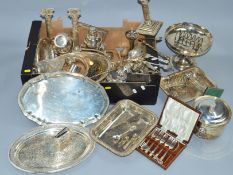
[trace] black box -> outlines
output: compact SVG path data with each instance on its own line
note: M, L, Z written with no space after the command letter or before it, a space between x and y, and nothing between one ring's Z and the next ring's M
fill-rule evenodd
M126 83L113 83L101 82L101 84L105 89L109 97L111 103L115 103L122 99L129 99L134 101L142 105L151 105L156 104L159 88L161 75L159 74L148 75L150 74L128 74L128 78ZM37 45L39 41L40 36L40 32L42 25L42 21L33 21L31 27L30 33L28 38L27 47L25 53L24 59L21 72L22 85L30 79L39 75L33 68L34 60L36 52ZM155 39L146 37L145 38L148 43L153 44L155 43ZM153 50L148 49L147 52L154 56L157 56Z

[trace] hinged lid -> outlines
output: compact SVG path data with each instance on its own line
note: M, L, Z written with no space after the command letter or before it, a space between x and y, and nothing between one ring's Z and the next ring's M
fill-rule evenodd
M176 99L174 97L168 96L168 97L163 110L159 121L159 125L161 125L161 128L166 131L169 131L177 135L177 139L181 142L189 142L190 139L193 132L193 130L200 115L200 112L191 107Z

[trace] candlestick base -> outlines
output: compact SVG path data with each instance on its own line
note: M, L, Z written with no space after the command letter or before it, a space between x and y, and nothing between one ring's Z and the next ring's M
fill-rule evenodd
M136 31L138 33L144 35L156 36L163 24L163 22L159 21L150 21L148 22L144 21L144 23L142 23Z

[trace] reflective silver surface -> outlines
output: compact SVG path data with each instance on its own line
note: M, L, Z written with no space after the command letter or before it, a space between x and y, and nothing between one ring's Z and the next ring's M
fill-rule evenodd
M66 46L68 42L69 39L67 34L63 33L65 34L62 33L57 35L56 35L54 39L54 42L55 46L60 48L61 47L62 48Z
M72 38L70 38L68 34L64 33L60 33L58 34L54 37L52 45L55 51L57 56L63 54L70 53L72 51L73 47L73 42Z
M21 109L24 115L31 120L32 120L39 124L50 123L71 123L76 124L80 123L86 125L96 122L99 117L106 112L109 104L109 100L107 95L103 87L99 84L95 82L90 79L79 74L75 74L62 72L57 72L55 73L48 73L40 75L32 79L25 83L19 94L18 98L18 102Z
M167 95L170 95L179 99L184 102L188 102L193 100L198 97L203 95L207 87L216 87L215 83L206 75L204 71L197 67L193 67L185 70L173 73L165 77L161 78L160 86L164 91Z
M219 98L210 96L204 96L197 98L195 101L195 108L199 110L202 114L200 118L203 122L212 124L216 124L228 121L231 113L227 104Z
M40 10L42 11L41 12L40 14L41 18L45 20L46 30L47 38L51 40L52 38L52 19L55 12L55 9L53 8L44 8Z
M52 21L53 15L55 11L55 9L53 8L43 8L41 11L41 16L45 21L46 32L46 36L45 38L41 38L38 43L36 51L35 60L35 65L39 62L41 61L53 59L55 58L55 52L51 45L52 45L52 39L53 41L52 34L53 30L52 29Z
M90 78L98 82L99 82L106 78L107 75L110 69L110 63L107 56L103 52L95 50L89 49L83 49L80 51L74 52L62 55L56 58L59 60L64 60L65 63L62 69L65 71L70 71L72 64L76 64L80 71L75 73L80 73L84 75L86 75Z
M47 73L56 72L62 70L63 67L65 63L65 60L55 58L53 59L49 59L49 60L47 59L36 63L35 66L38 73Z
M211 139L219 136L221 133L226 124L230 121L232 113L230 108L227 103L223 100L219 98L211 96L202 96L198 98L194 101L194 107L202 113L202 114L199 120L199 123L196 129L197 133L197 137L198 136L202 138Z
M203 55L208 52L212 45L213 41L213 37L211 33L205 28L196 24L184 22L185 23L178 23L171 26L166 30L165 35L166 43L170 49L179 55L181 55L189 57L195 57Z
M81 127L72 125L60 125L50 124L33 129L32 131L21 137L11 145L9 152L9 158L13 166L21 170L32 173L49 173L56 172L70 168L78 164L91 154L94 148L94 143L85 129ZM56 136L66 127L67 132L62 135Z
M83 75L87 75L89 67L89 66L86 60L78 54L76 52L74 53L70 53L62 55L56 58L59 60L64 60L64 64L62 68L63 71L65 71L73 73L78 73Z
M147 56L146 55L146 49L145 45L144 45L140 43L138 43L133 49L129 51L128 55L128 59L137 59L143 57Z
M34 63L36 67L38 63L43 64L43 62L54 59L56 57L55 50L51 47L52 43L52 40L51 40L47 38L43 38L39 40L36 51L35 57L35 61Z
M158 119L156 115L134 102L130 100L121 100L113 107L111 111L104 116L100 121L98 121L91 131L91 136L100 144L114 153L119 156L126 156L132 153L140 144L143 140L146 135L154 128L157 123Z
M108 74L108 73L110 70L110 63L108 59L109 59L107 55L100 51L89 49L84 49L79 53L81 53L79 56L84 58L86 60L89 67L87 76L91 78L91 79L96 81L99 82L105 79Z
M88 28L90 29L89 30L84 41L84 47L86 48L100 50L104 50L105 48L104 44L103 43L103 38L102 38L100 33L99 32L96 27L92 26Z

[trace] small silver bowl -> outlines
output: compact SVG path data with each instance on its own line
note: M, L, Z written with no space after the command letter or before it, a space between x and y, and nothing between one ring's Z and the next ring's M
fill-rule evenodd
M195 129L195 134L199 137L205 139L214 139L221 135L222 132L229 121L230 121L232 113L230 108L228 104L223 100L217 97L204 95L206 96L204 96L198 97L194 102L194 107L202 113L199 119Z

